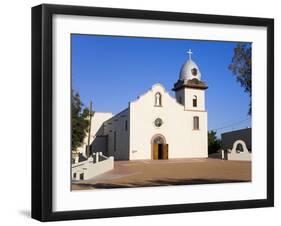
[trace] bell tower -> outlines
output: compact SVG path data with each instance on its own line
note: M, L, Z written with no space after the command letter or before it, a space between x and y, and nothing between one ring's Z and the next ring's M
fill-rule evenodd
M177 102L183 105L184 105L185 109L188 110L192 110L205 111L205 91L208 87L206 83L202 81L201 80L201 74L199 68L195 62L192 59L191 55L193 54L190 48L188 52L189 58L183 65L181 69L180 74L178 81L174 84L173 91L175 91L176 97Z

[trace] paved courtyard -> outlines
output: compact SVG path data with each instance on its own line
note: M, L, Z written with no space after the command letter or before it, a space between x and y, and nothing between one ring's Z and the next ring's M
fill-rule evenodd
M251 181L251 162L245 161L233 161L207 158L209 159L186 159L164 160L149 160L127 161L115 161L113 170L88 180L76 181L72 183L72 190L96 189L107 188L143 187L152 186L177 185L200 184L213 183L247 182Z

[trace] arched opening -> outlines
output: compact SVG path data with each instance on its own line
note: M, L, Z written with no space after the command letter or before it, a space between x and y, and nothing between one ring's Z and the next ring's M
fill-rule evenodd
M243 147L241 143L238 143L236 147L236 152L239 153L244 151Z
M195 94L193 97L193 107L197 107L197 96Z
M160 92L157 92L155 95L155 106L160 106L158 107L162 106L162 96Z
M152 149L151 153L153 161L154 160L168 159L168 145L164 136L160 134L157 134L153 136L151 140Z

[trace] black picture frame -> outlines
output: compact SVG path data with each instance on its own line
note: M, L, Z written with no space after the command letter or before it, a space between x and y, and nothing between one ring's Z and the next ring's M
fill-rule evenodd
M202 211L221 210L266 207L274 206L274 19L230 16L208 15L172 12L150 11L126 9L73 6L43 4L32 8L32 218L42 221L49 221L115 217L143 215ZM52 172L52 113L53 107L52 99L53 97L52 90L52 20L54 14L75 15L105 17L143 19L152 20L175 21L218 24L229 25L236 25L259 26L267 28L267 151L267 198L265 199L201 203L189 204L174 204L168 205L102 209L88 210L79 210L56 212L52 211Z

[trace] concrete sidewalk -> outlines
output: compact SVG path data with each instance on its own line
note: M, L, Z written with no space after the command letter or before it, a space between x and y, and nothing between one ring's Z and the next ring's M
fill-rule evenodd
M160 186L167 185L181 185L194 184L217 183L246 182L251 181L251 162L241 161L229 161L207 158L209 159L182 159L160 160L149 160L127 161L114 161L114 169L106 173L88 180L72 182L72 190L96 189L101 188L111 188L134 187Z

